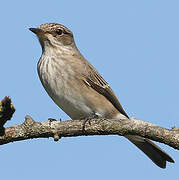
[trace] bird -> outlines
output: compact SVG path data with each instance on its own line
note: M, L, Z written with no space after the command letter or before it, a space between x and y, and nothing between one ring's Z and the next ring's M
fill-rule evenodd
M129 117L121 105L118 99L109 85L103 78L93 65L89 63L77 48L72 31L63 25L56 23L45 23L36 28L29 28L29 30L36 34L41 45L42 49L42 54L37 65L38 74L41 82L48 94L56 104L59 107L73 120L80 119L90 119L95 117L99 118L118 119L129 119ZM170 162L174 163L174 160L158 146L148 139L137 135L126 135L125 137L149 157L155 164L161 168L166 168L166 162Z

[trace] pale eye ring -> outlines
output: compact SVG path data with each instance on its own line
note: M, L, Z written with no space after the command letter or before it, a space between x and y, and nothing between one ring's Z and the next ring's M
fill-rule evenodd
M57 29L56 32L58 35L62 35L63 31L61 29Z

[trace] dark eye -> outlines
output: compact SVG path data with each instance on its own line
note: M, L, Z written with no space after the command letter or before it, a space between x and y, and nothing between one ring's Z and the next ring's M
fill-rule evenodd
M59 36L60 35L64 32L60 29L57 29L56 32Z

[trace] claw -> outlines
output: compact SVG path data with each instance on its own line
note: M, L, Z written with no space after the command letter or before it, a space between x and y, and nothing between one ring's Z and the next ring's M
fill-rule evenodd
M50 122L57 121L56 119L52 118L48 118L48 119Z
M97 116L99 115L94 114L90 116L85 118L84 120L83 118L82 128L83 134L85 131L85 125L88 121L89 125L91 125L91 120L99 117Z
M50 127L52 125L50 124L54 121L58 121L56 119L52 118L48 118Z

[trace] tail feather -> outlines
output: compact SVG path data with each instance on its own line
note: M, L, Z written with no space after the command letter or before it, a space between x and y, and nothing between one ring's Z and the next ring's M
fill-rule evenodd
M165 152L159 147L150 140L139 136L127 135L128 136L124 136L129 140L135 145L142 151L157 165L162 168L166 168L166 161L174 163L174 160Z

